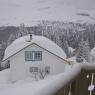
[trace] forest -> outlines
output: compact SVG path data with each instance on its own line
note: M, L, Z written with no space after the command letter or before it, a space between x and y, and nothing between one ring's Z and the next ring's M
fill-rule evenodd
M87 23L70 22L55 21L51 21L41 20L43 21L39 21L38 25L32 26L27 27L24 23L20 24L20 26L4 26L0 27L0 61L2 61L4 54L4 52L7 47L8 46L16 39L22 36L29 34L40 35L44 36L48 38L54 42L64 50L67 56L67 58L74 56L77 56L77 58L76 60L80 62L84 59L88 61L89 61L89 54L92 48L94 48L95 44L95 24ZM70 47L75 50L73 52L69 50L69 46Z

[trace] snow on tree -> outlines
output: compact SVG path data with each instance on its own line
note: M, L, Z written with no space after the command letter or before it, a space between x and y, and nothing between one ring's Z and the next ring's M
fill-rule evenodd
M68 47L70 57L72 57L74 53L75 49L71 48L73 47Z
M38 24L38 28L39 26L42 31L42 36L44 36L52 40L53 41L65 51L67 55L68 58L69 56L68 43L67 39L67 35L64 34L66 33L67 34L68 31L65 31L64 27L63 29L63 22L55 21L51 22L49 21L41 21L39 25Z
M77 54L76 61L79 62L83 62L85 60L88 62L90 62L90 48L88 42L89 41L84 41L83 38L79 44L79 47L77 51L78 53Z
M2 61L4 54L5 49L7 46L6 42L2 41L2 43L0 45L0 63Z
M2 44L0 44L0 62L2 59L3 54L2 49Z
M7 41L7 45L9 45L16 39L14 34L10 34L10 35Z
M65 52L67 56L68 59L70 56L70 52L68 46L69 48L68 43L64 38L64 36L61 40L62 42L61 47ZM61 38L61 37L60 36L60 38Z
M17 35L16 34L17 38L18 38L25 35L29 34L28 30L26 29L28 28L26 28L24 23L20 24L20 25Z
M94 38L95 34L95 31L94 33L95 29L95 25L85 23L81 24L79 23L69 22L53 21L44 20L40 21L40 22L37 27L38 27L40 31L40 35L44 36L50 39L55 42L55 43L61 47L64 47L62 43L63 43L62 38L60 39L61 36L64 36L65 38L65 40L68 45L69 46L75 49L79 47L78 46L80 42L82 37L83 37L84 40L88 39L90 48L93 48L95 44L94 45L95 41L95 36Z
M63 48L64 47L65 48L64 50L66 53L68 59L70 56L70 52L68 48L68 42L66 41L65 40Z

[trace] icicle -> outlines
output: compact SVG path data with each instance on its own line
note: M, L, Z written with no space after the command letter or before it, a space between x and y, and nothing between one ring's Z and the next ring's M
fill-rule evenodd
M92 73L91 85L88 87L89 92L90 90L90 95L92 95L92 92L94 88L93 81L94 77L94 73Z
M70 87L68 95L71 95L71 85L70 83Z

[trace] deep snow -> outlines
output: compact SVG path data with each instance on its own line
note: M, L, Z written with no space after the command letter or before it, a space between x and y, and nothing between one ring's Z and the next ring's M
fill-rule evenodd
M35 81L33 79L29 78L22 80L20 80L14 83L9 83L8 78L9 80L9 74L10 70L5 70L0 72L0 95L52 95L61 88L63 87L69 82L78 74L79 74L82 68L89 69L95 69L95 64L89 63L83 63L77 64L76 62L76 64L70 67L71 66L67 66L67 68L66 68L64 73L59 74L51 76L48 77L43 80Z

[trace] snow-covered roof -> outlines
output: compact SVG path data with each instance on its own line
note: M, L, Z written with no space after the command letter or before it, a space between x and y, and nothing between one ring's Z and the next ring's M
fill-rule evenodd
M71 57L66 60L70 61L76 61L76 57L74 56L75 57Z
M5 53L3 60L3 61L10 57L24 48L34 43L35 44L36 44L45 49L54 54L63 59L67 58L66 57L66 55L62 49L52 41L47 38L42 36L32 35L32 39L29 43L30 37L30 35L26 35L28 36L24 36L17 39L10 45L6 48Z
M76 61L76 57L74 56L75 57L71 57L66 60L72 65L78 63Z

